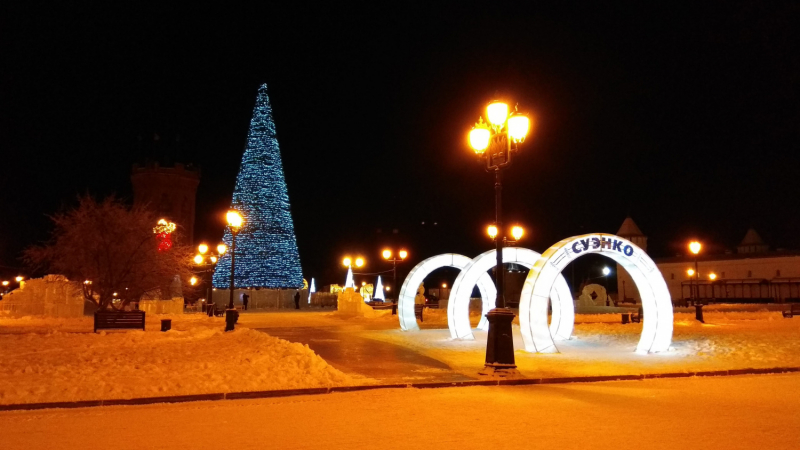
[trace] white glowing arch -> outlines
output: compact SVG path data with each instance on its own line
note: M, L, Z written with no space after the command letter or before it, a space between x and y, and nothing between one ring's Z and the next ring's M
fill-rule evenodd
M473 259L462 271L456 279L451 290L448 306L448 324L452 339L474 339L469 319L469 302L474 287L482 277L488 276L487 271L496 266L496 250L490 250ZM557 340L566 340L570 338L574 324L574 306L569 288L563 277L559 275L550 295L553 305L553 312L550 331ZM529 249L512 247L504 247L503 252L503 263L514 263L519 264L527 268L531 268L541 255ZM481 290L482 300L482 309L481 318L477 328L485 331L488 330L488 320L485 315L495 306L496 289L491 289L495 291L487 298Z
M575 259L587 253L599 253L614 260L631 275L640 293L644 315L642 335L636 349L636 353L644 353L666 351L670 347L673 328L673 312L671 298L662 275L650 257L641 249L629 241L614 235L604 234L588 234L565 239L550 247L534 265L524 283L520 301L520 326L526 350L532 352L558 352L547 325L547 301L557 277L566 266Z
M457 254L442 254L424 260L411 269L403 284L398 297L398 314L401 328L405 331L419 330L414 311L414 300L418 287L431 272L442 267L451 267L462 269L473 260L465 256ZM496 290L488 274L477 281L479 289L483 298L496 297Z

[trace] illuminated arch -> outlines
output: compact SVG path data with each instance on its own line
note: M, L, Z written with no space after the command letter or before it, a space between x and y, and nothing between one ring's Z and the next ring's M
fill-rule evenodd
M456 279L451 290L450 299L448 303L448 324L452 339L474 339L469 319L469 302L474 287L483 276L489 277L487 271L496 266L496 250L490 250L473 259L462 271ZM559 274L550 294L550 298L553 304L553 312L550 331L557 340L565 340L570 338L574 324L574 306L569 288L563 277ZM519 264L527 268L531 268L541 255L529 249L512 247L505 247L503 251L503 263L514 263ZM482 301L482 316L477 328L483 330L488 330L488 321L485 316L494 306L496 290L492 284L492 292L488 297L481 291Z
M673 328L673 312L671 298L662 275L650 257L641 249L628 240L614 235L604 234L588 234L565 239L550 247L534 265L524 283L520 301L520 326L526 350L532 352L557 352L556 348L547 326L547 300L557 277L566 266L575 259L589 253L598 253L613 259L631 275L640 293L644 315L642 335L636 349L637 353L644 353L666 351L670 347Z
M461 270L473 260L465 256L457 254L442 254L424 260L418 264L410 271L403 284L400 292L398 296L398 314L401 328L405 331L415 330L419 329L414 312L414 300L418 287L431 272L439 268L446 267L453 267ZM496 290L488 274L484 274L487 275L478 280L478 286L483 297L492 297L496 296Z

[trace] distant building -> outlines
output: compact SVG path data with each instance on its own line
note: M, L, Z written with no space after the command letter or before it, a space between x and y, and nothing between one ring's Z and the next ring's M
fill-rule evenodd
M144 167L137 164L133 165L131 176L133 187L135 206L147 206L161 216L168 219L176 224L186 243L193 244L193 234L195 218L196 193L200 178L200 170L192 166L176 163L172 166L161 166L156 162L148 162Z
M696 258L699 275L689 276L689 270L695 270L695 255L688 255L653 259L663 275L674 303L693 298L720 302L747 303L800 301L800 252L780 251L771 251L755 230L750 228L735 253L719 254L701 254ZM641 302L638 291L630 275L618 265L617 270L618 300ZM630 217L625 219L617 234L633 242L646 250L647 239Z

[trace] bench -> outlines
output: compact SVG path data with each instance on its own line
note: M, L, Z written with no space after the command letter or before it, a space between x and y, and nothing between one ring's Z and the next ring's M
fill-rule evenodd
M783 317L786 318L791 318L795 315L800 315L800 304L796 303L792 303L794 304L791 304L788 310L782 311Z
M415 318L419 318L420 322L424 322L423 317L423 310L425 306L424 304L415 304L414 306L414 310Z
M145 330L145 311L96 311L94 314L94 330L95 334L98 330L111 329L138 329Z

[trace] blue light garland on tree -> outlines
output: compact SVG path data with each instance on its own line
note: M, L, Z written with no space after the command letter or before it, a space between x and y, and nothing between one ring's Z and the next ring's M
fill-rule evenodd
M303 280L287 189L283 172L282 163L266 83L259 90L250 125L247 143L234 190L231 208L237 210L244 217L244 223L236 238L236 261L234 284L236 288L299 288L303 286ZM220 257L213 276L213 284L215 288L227 289L230 284L231 256L229 252ZM231 249L231 231L227 226L222 241Z

